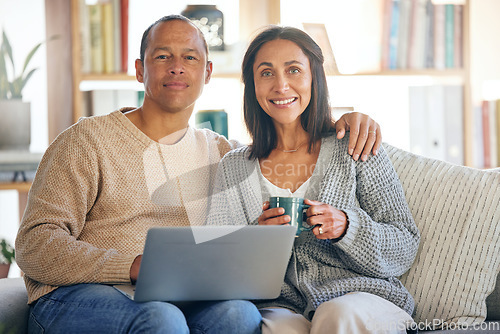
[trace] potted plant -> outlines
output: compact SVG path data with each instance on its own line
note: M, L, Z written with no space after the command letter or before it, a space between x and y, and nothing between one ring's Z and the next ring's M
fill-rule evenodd
M0 279L2 278L6 278L8 275L8 271L9 273L10 266L15 260L15 251L13 247L4 239L0 239Z
M3 30L0 51L0 120L0 150L29 150L30 138L30 103L22 101L22 93L25 86L36 70L36 68L28 71L28 66L31 60L42 44L38 43L28 54L26 58L22 69L18 75L15 67L12 48L5 32Z

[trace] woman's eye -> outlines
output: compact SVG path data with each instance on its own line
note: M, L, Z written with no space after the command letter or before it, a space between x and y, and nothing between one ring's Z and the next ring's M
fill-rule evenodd
M300 70L297 68L293 68L292 70L291 68L289 72L293 74L298 73L300 73Z
M269 77L273 74L269 71L265 71L261 73L261 76L264 77Z

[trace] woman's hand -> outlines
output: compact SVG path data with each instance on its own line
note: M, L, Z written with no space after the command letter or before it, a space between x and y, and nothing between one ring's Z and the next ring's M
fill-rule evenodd
M284 209L279 207L280 208L269 208L269 201L265 201L263 205L263 211L262 215L258 219L258 225L281 225L289 223L291 219L289 215L284 215Z
M313 234L319 239L336 239L342 237L346 232L348 225L346 214L330 205L316 201L305 199L303 203L310 205L310 208L306 211L307 219L307 223L312 226L319 225L313 228Z
M350 131L349 137L348 152L356 162L361 155L361 161L365 161L373 148L373 154L376 155L382 142L382 137L380 127L381 126L367 115L356 112L352 112L343 115L335 124L338 139L344 138L346 131Z

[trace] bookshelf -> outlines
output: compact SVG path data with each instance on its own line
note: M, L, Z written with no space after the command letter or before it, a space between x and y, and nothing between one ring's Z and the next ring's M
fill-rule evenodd
M473 166L474 135L472 94L470 52L470 0L463 0L459 6L441 4L441 9L452 9L453 14L460 13L455 24L462 29L452 28L452 41L455 33L461 43L455 43L460 46L451 49L454 55L459 55L450 63L445 63L443 53L443 62L439 66L434 58L429 59L429 50L419 53L419 62L415 61L416 57L412 50L418 50L415 43L406 42L406 55L409 60L411 53L413 61L403 65L399 64L399 53L394 59L391 68L388 58L391 45L389 34L395 35L387 28L391 26L391 17L387 13L387 7L396 2L401 5L404 1L408 5L407 10L411 12L408 17L407 40L411 40L417 25L414 22L417 6L425 5L426 15L434 12L436 5L429 9L431 2L426 0L375 0L368 2L355 0L347 5L340 0L331 0L329 9L321 12L316 10L319 1L310 0L307 7L299 0L289 3L282 18L285 24L296 24L300 22L320 22L326 27L331 45L321 44L322 35L316 31L315 23L302 23L306 31L317 40L326 56L330 48L333 61L327 74L336 81L349 83L356 81L360 83L370 80L373 84L378 77L383 81L392 80L407 86L418 85L449 86L461 85L462 112L452 115L462 123L455 126L460 133L452 144L443 148L447 153L454 151L454 160L438 154L436 150L420 153L457 163ZM429 20L437 27L437 22L421 14L418 27L426 26L426 39L430 35ZM333 97L348 93L349 88L338 90L340 85L336 85L336 90L332 92ZM441 123L444 130L452 133L450 123L446 117ZM371 94L360 88L354 102ZM367 107L366 102L361 112L369 113L373 107ZM387 125L383 126L386 136L391 130ZM373 56L357 57L363 51ZM433 36L429 43L422 37L420 38L434 47ZM381 120L381 111L374 119ZM456 146L460 147L460 154L456 154ZM450 136L446 136L447 140L440 143L446 145ZM410 136L412 151L414 137ZM386 99L391 99L390 94L385 94ZM424 41L419 46L423 51ZM404 94L403 90L399 90L397 94ZM358 89L351 84L350 89ZM434 135L431 142L436 143ZM361 64L364 59L367 64ZM446 89L447 94L452 90ZM434 55L432 48L430 54ZM346 55L351 58L346 60Z
M458 68L434 69L386 69L375 71L362 71L350 74L338 72L329 74L335 77L349 77L358 78L375 76L392 77L430 77L438 81L451 79L458 80L463 86L464 111L463 116L464 165L472 166L473 162L473 105L471 97L474 88L471 84L470 51L470 37L469 33L470 19L470 0L464 0L463 15L462 67ZM94 74L86 74L81 72L82 64L80 48L81 43L80 28L80 0L71 0L69 8L70 17L72 90L71 99L72 120L74 122L84 115L83 108L83 95L80 89L81 84L96 81L112 86L112 82L135 82L135 77L126 73ZM281 0L239 0L239 33L241 41L245 44L258 28L264 25L272 23L280 23L283 10ZM226 79L239 79L239 66L237 71L229 72L214 73L214 78ZM52 2L46 0L46 5ZM295 8L299 13L301 8Z
M84 98L80 87L82 83L97 82L108 82L109 87L113 88L113 82L136 82L136 77L125 72L111 73L82 73L82 58L81 54L82 36L80 32L81 20L82 0L70 0L70 19L71 31L72 85L73 89L72 98L72 118L74 123L81 117L85 115L83 108L84 103L83 98ZM239 6L240 18L239 22L240 28L240 36L248 36L259 27L267 24L279 22L279 0L239 0ZM239 64L235 68L234 66L228 71L214 71L212 78L229 79L240 79ZM227 52L221 51L211 51L211 58L217 58L221 59L233 56Z

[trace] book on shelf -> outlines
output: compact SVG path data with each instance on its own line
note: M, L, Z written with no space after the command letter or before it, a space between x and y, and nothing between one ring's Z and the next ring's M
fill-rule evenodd
M463 22L463 5L453 4L433 4L432 0L384 0L382 7L384 20L382 30L381 63L382 69L416 69L433 68L437 69L458 68L462 67L462 52L463 44L462 40Z
M455 68L454 61L454 53L455 31L454 27L455 23L455 12L454 5L450 4L445 4L445 29L444 33L445 43L445 68Z
M490 130L491 152L491 167L495 167L499 166L498 147L498 140L499 130L497 126L498 120L497 121L498 116L497 109L497 102L498 101L494 100L489 101L490 125Z
M425 55L426 21L426 8L427 0L412 0L411 7L411 21L409 37L408 66L408 68L415 69L421 69L425 68Z
M104 70L104 49L102 31L102 6L99 4L88 5L89 31L90 29L90 46L91 68L91 72L96 73L102 73Z
M473 166L480 168L484 167L484 155L483 148L484 150L483 137L483 133L482 110L482 106L475 106L473 109L473 136L474 140L473 145Z
M447 161L459 165L463 165L464 161L463 128L463 86L459 85L434 85L430 86L412 86L409 88L410 118L410 149L413 153L437 159Z
M121 7L120 0L112 0L113 24L113 56L114 54L113 63L113 72L117 73L122 72L121 69L122 62L121 57L122 50L121 45Z
M490 105L489 101L484 100L486 101L482 101L481 115L482 129L483 154L483 158L484 168L492 168L491 157L491 143L490 128L491 130L490 121Z
M486 100L482 102L483 120L483 140L485 161L484 168L492 168L500 166L500 100Z
M462 68L463 66L463 26L463 11L464 5L455 5L454 8L455 11L454 16L454 66L457 68Z
M497 101L496 99L495 110L495 114L496 134L496 144L497 154L496 152L497 158L497 166L500 166L500 99L498 99Z
M94 4L86 4L84 0L80 0L80 14L79 16L81 28L80 37L81 35L82 73L110 73L127 72L128 52L128 0L101 0Z
M419 155L426 155L428 150L427 140L428 136L427 129L428 129L427 122L428 124L427 116L428 118L427 107L427 86L413 86L409 88L409 104L410 144L410 151Z
M482 101L480 117L475 119L476 123L481 123L482 130L482 134L481 138L482 142L478 149L483 154L484 168L494 168L500 166L500 99L495 99L493 100L486 100Z
M83 93L83 109L85 112L85 116L92 116L105 115L110 113L123 107L137 107L142 105L141 97L141 93L140 91L125 89L116 90L110 89L105 89L103 90L94 90L81 92Z
M446 140L446 133L448 129L445 122L445 106L444 87L442 86L434 85L432 86L427 86L426 103L427 101L427 124L429 131L428 138L428 156L437 159L446 160L446 153L447 149ZM461 110L459 115L463 114Z
M383 20L382 25L381 48L381 54L380 69L389 69L389 40L391 28L392 0L384 0L382 9L383 13L382 16Z
M463 165L464 161L464 91L464 87L461 85L443 85L444 93L444 107L445 111L444 115L445 131L446 155L446 161L459 165Z
M397 66L398 69L404 69L408 68L407 60L408 60L409 39L410 33L412 14L411 15L412 5L410 0L400 0L399 9L399 20L398 33Z
M446 41L445 36L445 4L440 4L438 5L434 5L434 68L439 69L445 69L445 45Z
M81 43L80 42L81 52L81 69L82 73L89 73L92 71L90 46L91 44L90 34L89 19L89 11L86 4L85 0L79 0L79 31Z
M431 1L432 0L427 0L425 8L426 8L425 27L425 44L424 48L425 60L425 68L434 68L434 26L435 22L434 17L434 6Z
M392 0L391 13L390 19L391 17L390 25L388 43L389 43L388 47L389 53L389 64L388 69L396 69L397 67L399 37L400 12L400 0Z
M127 74L128 68L128 41L129 7L129 0L120 0L120 28L121 26L120 32L121 32L120 36L121 44L120 42L121 50L120 54L121 56L121 62L120 71Z
M101 24L102 30L103 52L103 58L104 62L103 73L114 73L114 63L115 59L114 52L114 39L115 41L114 29L113 4L109 2L101 4L102 8L102 13Z

